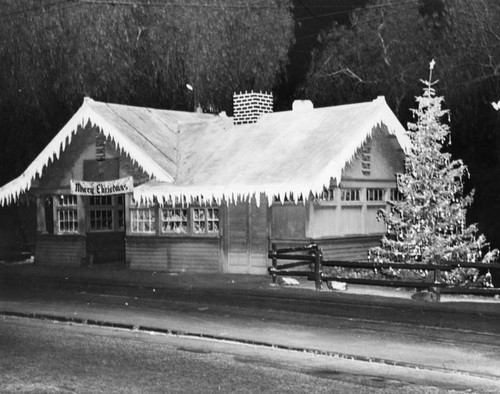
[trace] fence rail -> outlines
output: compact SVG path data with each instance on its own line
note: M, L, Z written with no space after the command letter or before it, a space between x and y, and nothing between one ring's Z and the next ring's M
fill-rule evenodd
M272 282L276 284L278 276L294 276L305 277L309 280L315 281L316 290L322 290L322 282L335 281L347 283L380 286L405 287L423 289L428 288L435 292L439 302L441 292L460 294L470 294L493 295L500 294L500 288L469 288L461 286L451 286L441 280L441 271L450 271L458 267L467 268L500 269L500 264L492 263L476 263L456 261L451 261L444 264L427 264L419 263L413 264L369 262L358 262L334 260L324 260L321 250L315 243L300 247L278 249L274 242L268 256L272 261L272 266L267 269L272 278ZM419 281L376 279L352 278L324 275L322 267L342 267L364 269L391 269L424 270L434 272L434 281ZM293 268L302 267L307 265L310 270L289 270ZM291 263L278 264L278 260L295 261Z

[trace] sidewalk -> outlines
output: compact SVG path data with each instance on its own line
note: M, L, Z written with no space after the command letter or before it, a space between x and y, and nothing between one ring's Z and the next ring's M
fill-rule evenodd
M412 293L412 289L349 284L346 291L335 291L329 290L324 282L321 292L316 290L314 282L308 281L304 278L295 278L300 282L299 286L290 286L282 287L272 283L271 275L227 274L203 274L179 272L164 272L121 269L111 266L96 266L92 268L45 266L38 266L31 263L10 264L0 262L0 276L10 276L41 281L46 280L77 283L93 283L137 287L149 287L208 292L262 295L271 294L275 297L287 297L291 296L305 300L329 299L333 296L348 299L373 303L404 305L424 305L428 308L433 308L462 311L471 311L495 314L500 314L500 298L470 295L442 294L440 303L433 303L411 300Z

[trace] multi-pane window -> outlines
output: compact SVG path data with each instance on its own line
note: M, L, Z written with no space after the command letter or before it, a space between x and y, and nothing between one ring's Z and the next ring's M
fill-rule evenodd
M112 205L112 197L111 195L107 195L105 196L91 196L90 199L90 205L93 206L97 206Z
M219 232L219 212L218 208L192 208L192 217L193 233L197 234L210 233L215 233Z
M390 190L390 201L402 201L404 200L404 196L399 190L394 188Z
M77 199L77 195L61 195L59 198L59 206L57 212L58 233L78 233L78 220Z
M215 207L183 207L167 206L159 207L151 204L149 205L137 205L131 208L130 213L131 232L141 234L159 234L171 235L208 234L219 234L219 208ZM157 231L157 221L159 222Z
M366 200L370 202L380 201L384 201L385 191L385 189L377 188L369 188L367 189L366 190Z
M130 214L131 225L131 229L132 233L151 234L156 233L156 208L152 205L146 206L140 206L136 208L131 209Z
M90 210L90 229L93 231L108 231L113 230L113 214L112 210Z
M112 196L107 196L90 196L90 203L89 215L90 223L90 231L113 231L113 205Z
M77 196L75 195L61 195L59 198L59 206L76 206L77 204Z
M360 201L360 189L354 188L345 188L341 189L341 201Z
M362 173L367 176L371 174L371 145L370 141L366 141L363 145L361 149L361 159Z
M162 210L162 232L172 234L183 234L187 233L188 229L188 209L182 208L167 208Z

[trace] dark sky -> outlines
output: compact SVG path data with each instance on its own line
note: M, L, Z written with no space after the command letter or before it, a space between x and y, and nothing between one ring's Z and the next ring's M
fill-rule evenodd
M303 80L308 69L311 58L311 52L318 44L317 36L335 22L343 24L348 24L348 12L357 7L363 6L369 0L294 0L294 11L296 23L296 28L295 32L296 42L291 51L290 58L290 64L287 75L288 79L284 84L277 89L278 97L283 98L277 106L289 107L291 101L296 88ZM289 108L277 108L279 110Z

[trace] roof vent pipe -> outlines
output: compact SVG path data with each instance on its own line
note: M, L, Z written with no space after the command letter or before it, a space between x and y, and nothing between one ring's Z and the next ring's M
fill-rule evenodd
M314 107L312 101L308 100L294 100L292 104L292 110L295 112L306 112L310 110L314 109Z

